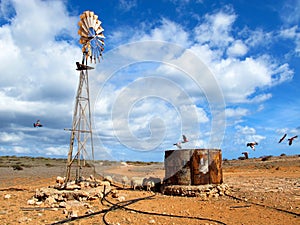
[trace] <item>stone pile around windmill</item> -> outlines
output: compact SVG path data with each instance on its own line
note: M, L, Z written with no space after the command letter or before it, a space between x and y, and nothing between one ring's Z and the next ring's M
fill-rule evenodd
M55 185L47 187L40 188L36 190L35 194L27 202L27 204L32 206L44 208L53 208L51 209L65 208L64 213L69 217L78 217L78 212L85 208L87 213L93 213L92 207L89 203L89 201L100 199L102 199L104 195L111 191L111 181L109 178L99 179L95 179L92 175L86 179L82 178L80 182L71 181L73 182L68 182L64 188L64 183L65 179L59 176L57 177Z

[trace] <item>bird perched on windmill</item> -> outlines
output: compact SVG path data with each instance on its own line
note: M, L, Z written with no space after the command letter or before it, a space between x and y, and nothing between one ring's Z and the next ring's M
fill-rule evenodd
M259 145L258 144L257 142L251 142L246 144L247 147L251 147L251 149L255 151L255 145Z
M182 149L182 143L185 143L189 141L185 135L182 135L183 139L183 140L174 144L172 144L176 146L180 149Z
M297 136L294 136L288 139L289 143L289 145L292 145L293 140L297 138L299 136L295 135Z
M90 70L95 68L82 64L81 64L78 62L76 62L77 68L76 70L80 71L83 70Z

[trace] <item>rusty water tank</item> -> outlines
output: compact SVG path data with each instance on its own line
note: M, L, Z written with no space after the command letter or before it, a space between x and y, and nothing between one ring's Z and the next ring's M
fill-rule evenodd
M164 163L165 167L165 181L166 185L192 185L215 184L219 184L223 183L222 164L222 153L220 149L185 149L183 150L169 150L165 151L165 159Z

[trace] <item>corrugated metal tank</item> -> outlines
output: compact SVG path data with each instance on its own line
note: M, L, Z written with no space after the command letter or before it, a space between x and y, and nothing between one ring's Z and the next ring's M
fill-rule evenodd
M182 150L169 150L165 151L165 181L166 185L191 185L214 184L220 184L223 182L222 165L222 154L220 149L186 149Z

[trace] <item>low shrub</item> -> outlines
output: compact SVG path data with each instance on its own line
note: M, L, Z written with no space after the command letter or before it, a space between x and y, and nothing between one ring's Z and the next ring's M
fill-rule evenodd
M23 170L23 167L19 165L13 165L12 168L13 166L13 170Z

